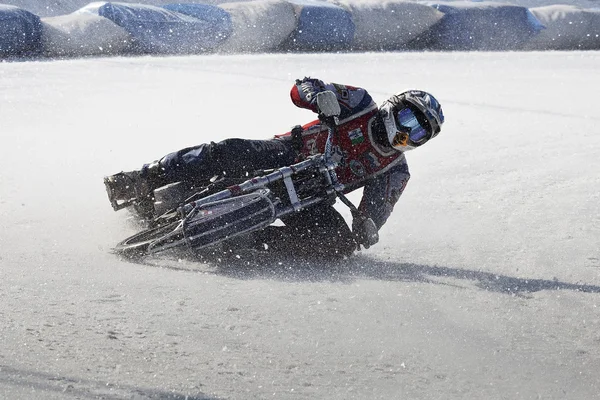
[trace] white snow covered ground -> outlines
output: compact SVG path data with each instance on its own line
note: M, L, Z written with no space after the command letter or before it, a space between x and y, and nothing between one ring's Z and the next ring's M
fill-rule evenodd
M586 399L600 398L600 179L599 52L397 53L110 58L0 64L0 398L21 399ZM294 107L287 94L295 78L307 75L367 88L379 103L396 91L415 87L432 92L443 104L447 120L441 136L407 156L413 177L388 223L383 227L380 244L341 264L272 263L239 265L209 265L185 259L162 258L135 264L111 254L110 247L135 231L124 212L114 213L107 200L101 177L138 166L184 146L231 137L266 138L313 119L311 112Z

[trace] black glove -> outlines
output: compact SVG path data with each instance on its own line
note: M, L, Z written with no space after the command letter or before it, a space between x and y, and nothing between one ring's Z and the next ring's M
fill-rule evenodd
M354 216L352 224L352 230L355 236L356 240L359 245L363 245L367 249L371 246L377 243L379 239L377 227L372 219L367 217L361 216Z
M302 150L304 146L303 141L302 134L304 130L302 126L300 125L295 125L291 130L291 138L292 146L298 155L301 155Z

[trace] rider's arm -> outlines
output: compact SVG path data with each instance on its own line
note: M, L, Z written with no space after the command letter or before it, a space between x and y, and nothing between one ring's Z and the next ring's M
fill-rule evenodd
M397 202L404 190L410 178L407 162L403 162L369 182L364 186L363 195L359 208L362 213L373 220L378 229L382 227L390 215L396 202Z
M316 102L317 93L325 91L331 91L335 93L341 109L340 120L374 105L373 100L366 90L361 88L350 86L324 82L320 80L307 77L301 80L297 80L290 93L292 101L296 106L309 109L316 113L319 113Z

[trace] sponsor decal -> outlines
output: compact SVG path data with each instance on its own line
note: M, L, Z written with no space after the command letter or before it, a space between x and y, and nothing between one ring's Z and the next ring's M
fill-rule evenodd
M347 155L338 145L332 147L332 149L331 160L336 162L340 166L344 166L346 161Z
M352 145L356 145L364 142L364 136L362 130L359 128L352 130L348 133L348 135L351 141Z
M376 155L371 152L370 152L366 154L365 158L367 161L372 170L378 170L381 166L381 162L380 164L379 160Z
M338 84L333 84L334 87L339 95L341 100L348 100L350 96L349 97L349 92L346 86Z
M279 142L268 140L252 140L251 142L250 140L250 145L255 151L260 152L277 152L281 151L282 148Z
M401 196L407 184L407 180L403 180L400 188L392 190L391 195L389 200L390 204L394 205L399 199Z
M397 182L388 182L386 186L386 193L388 190L390 194L387 201L392 207L398 201L406 187L411 175L406 174L406 175L403 174Z
M410 136L406 133L402 132L397 132L392 142L393 147L394 146L407 146L408 141Z
M363 164L356 160L351 160L349 164L350 169L355 176L361 177L365 175L366 173L365 168Z
M318 153L319 152L318 150L317 143L316 139L312 138L307 140L305 146L308 151L310 155L314 155Z

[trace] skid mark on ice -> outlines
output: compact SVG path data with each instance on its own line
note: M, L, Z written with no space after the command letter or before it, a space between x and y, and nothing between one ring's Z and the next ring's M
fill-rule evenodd
M207 396L201 393L189 395L150 388L145 388L100 381L84 379L77 377L66 376L0 365L0 387L16 387L22 389L24 393L28 392L36 394L33 398L66 398L120 400L130 399L193 400L217 400L216 397Z

